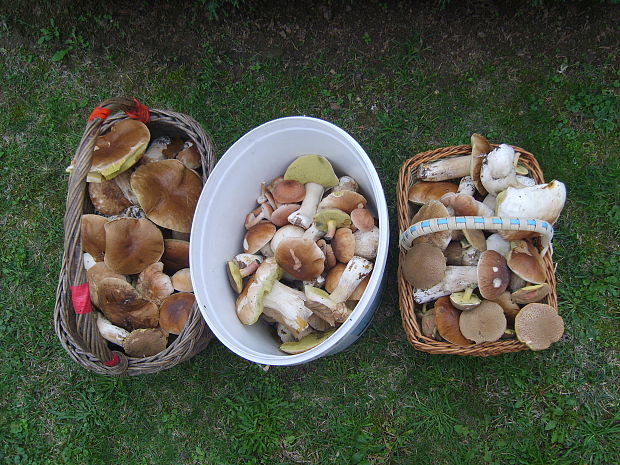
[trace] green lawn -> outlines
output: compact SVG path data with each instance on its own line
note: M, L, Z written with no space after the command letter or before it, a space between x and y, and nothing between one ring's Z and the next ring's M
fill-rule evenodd
M209 19L208 6L222 2L192 2L152 12L153 2L135 2L135 7L88 2L69 8L60 1L49 7L18 1L0 8L0 240L0 459L10 464L293 464L611 464L620 462L619 358L620 242L620 70L618 61L620 12L617 5L558 2L545 7L508 2L426 2L414 4L334 2L331 18L322 8L329 2L304 2L296 12L284 2L263 2L219 9L220 22ZM238 357L216 340L192 359L159 374L127 379L106 378L86 371L70 360L53 331L52 315L63 242L63 218L68 166L90 110L106 97L134 95L151 107L176 110L193 116L213 138L219 155L249 129L276 117L303 114L327 119L341 126L359 141L376 165L389 202L392 241L386 288L371 327L347 351L301 366L263 369ZM472 132L484 133L491 141L520 145L536 155L548 180L556 178L567 184L568 198L554 241L560 311L567 327L563 339L548 350L481 358L427 355L411 348L401 327L396 280L397 241L396 184L399 167L408 157L431 148L467 143Z

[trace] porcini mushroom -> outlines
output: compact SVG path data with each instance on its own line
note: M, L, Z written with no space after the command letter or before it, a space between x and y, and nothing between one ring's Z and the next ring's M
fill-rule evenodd
M512 300L511 295L509 291L504 291L498 298L493 301L498 304L502 307L505 316L509 325L514 325L514 321L517 314L520 310L520 307Z
M126 281L122 279L112 277L108 277L101 280L97 286L97 295L99 307L107 318L116 325L131 331L131 330L141 328L153 328L158 325L159 313L157 305L143 298L134 287Z
M486 238L482 230L474 229L464 229L463 232L465 238L469 244L479 251L483 252L487 249Z
M193 294L188 292L178 292L167 297L162 303L160 307L159 322L160 327L172 334L180 334L191 314L192 309L195 302L195 298Z
M473 309L480 305L482 301L477 295L473 294L473 287L468 287L462 292L455 292L450 295L450 301L454 307L462 311L468 311Z
M136 290L146 299L158 305L160 305L163 299L173 293L175 289L170 277L163 272L164 266L162 262L156 262L146 267L139 275L136 284Z
M89 292L91 301L95 306L99 307L98 292L98 285L104 279L110 277L116 278L127 281L127 277L125 275L117 273L111 269L103 262L98 262L88 269L86 274L89 285Z
M278 183L271 191L272 194L275 201L280 204L289 204L303 201L306 194L306 190L303 184L293 179L286 179Z
M337 192L343 190L348 190L358 192L359 188L358 183L352 177L348 176L343 176L339 178L338 185L334 186L331 190L331 192Z
M161 227L186 233L190 232L193 216L202 187L202 181L199 175L186 167L178 160L173 159L154 162L138 167L131 176L131 186L139 201L141 207L148 218Z
M427 289L418 288L414 289L414 301L420 304L426 303L437 299L442 296L446 296L453 293L462 291L469 287L475 287L478 281L477 266L447 266L445 272L443 279L438 283Z
M310 240L299 237L293 237L283 240L280 244L275 254L275 260L277 264L296 279L304 281L312 280L323 272L325 257L316 243Z
M355 255L371 260L376 258L378 252L380 232L378 227L374 226L371 230L367 231L357 230L353 235L355 242Z
M470 175L477 191L482 195L486 195L487 192L481 181L480 174L482 163L485 158L493 149L486 138L480 134L474 133L471 137L472 150L470 164Z
M253 254L257 252L272 240L277 228L271 223L259 223L248 230L244 236L243 245L244 253L248 253Z
M460 241L452 241L448 246L444 252L446 259L446 265L465 265L469 266L478 264L481 253L481 251L473 247L463 247Z
M463 335L459 327L459 320L462 312L453 307L448 297L439 297L435 303L434 308L435 320L437 331L442 338L453 344L463 346L470 345L473 343Z
M85 214L81 216L80 227L80 236L83 251L89 253L95 261L99 262L104 260L106 241L105 223L109 222L107 218L99 215L91 214Z
M460 178L469 175L470 171L470 155L464 155L462 156L448 157L433 161L420 164L418 168L417 175L418 179L425 181L442 181Z
M446 268L446 260L441 250L433 244L427 243L420 243L412 246L410 250L406 253L401 271L406 280L415 288L420 289L428 289L441 282L445 274Z
M331 242L331 247L337 260L342 263L348 263L355 254L356 246L356 241L354 235L349 228L338 228Z
M280 348L283 352L290 354L299 354L305 352L314 348L326 340L332 335L334 331L328 331L324 333L312 333L305 336L298 341L292 342L286 342L281 345Z
M460 315L459 322L459 328L464 337L477 343L498 341L502 336L507 326L507 322L502 307L496 303L486 300L484 300L480 305L470 311L464 312Z
M115 181L116 177L114 179L97 183L94 182L88 183L88 191L89 197L95 209L105 215L115 215L132 205L118 185Z
M301 205L293 203L294 204L283 204L273 211L270 218L271 222L278 227L281 227L289 224L288 217L299 209Z
M497 252L493 250L487 250L482 253L479 261L477 270L478 276L478 288L481 295L484 299L493 300L499 297L506 289L509 283L510 275L508 268L506 264L506 259Z
M528 240L511 241L511 249L506 257L507 263L512 272L527 282L538 284L542 284L546 279L546 273L543 259L535 246Z
M517 315L515 319L515 329L518 340L526 344L532 350L543 350L548 348L553 343L559 341L564 331L564 324L563 320L559 315L556 309L549 305L541 303L530 303L523 307Z
M357 229L363 232L367 232L371 230L375 225L375 221L373 216L371 212L366 208L357 208L351 211L350 215L352 223Z
M197 147L192 141L186 141L183 145L181 149L175 156L176 159L180 161L189 169L196 170L201 166L201 157Z
M438 200L447 193L454 193L458 190L458 186L451 182L444 181L442 182L417 182L412 185L408 192L408 200L414 204L421 205L431 200Z
M164 251L164 242L161 230L147 219L123 218L108 221L105 225L106 237L106 250L104 261L111 269L121 274L138 274L149 265L160 260Z
M193 287L191 279L190 268L185 268L178 271L170 277L172 284L175 290L181 292L193 292Z
M166 348L168 334L161 328L138 329L130 332L113 324L100 313L96 312L96 323L99 331L103 338L123 348L127 355L139 358L151 356L158 354Z
M325 232L325 239L332 239L337 228L346 227L351 224L350 216L345 212L341 210L333 208L318 210L314 217L313 222L317 229Z
M514 164L515 151L509 144L502 144L490 152L483 161L480 173L481 182L488 193L492 195L497 195L509 187L516 188L521 188L522 186L516 178L516 174Z
M448 211L444 205L439 201L432 200L423 205L417 213L412 217L411 224L434 218L442 218L450 216ZM424 235L415 239L412 243L430 242L444 251L452 239L452 232L448 230L446 231L440 231Z
M550 290L550 286L546 283L537 284L523 287L512 293L511 296L514 302L518 304L526 304L530 303L539 302L543 299L549 294Z
M271 248L275 254L281 242L289 238L298 237L302 237L306 231L302 228L298 226L288 224L276 230L270 242Z
M354 209L366 207L367 202L366 198L359 193L352 191L343 190L341 191L333 192L322 199L317 208L318 210L329 209L335 209L340 210L346 213L351 213Z
M164 269L167 274L171 275L181 269L189 267L189 242L185 240L175 239L164 239L164 251L161 257L161 261L164 265Z

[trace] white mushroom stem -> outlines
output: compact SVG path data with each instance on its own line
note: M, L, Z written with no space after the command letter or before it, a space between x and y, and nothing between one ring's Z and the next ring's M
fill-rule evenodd
M355 239L355 248L354 255L365 258L370 260L375 258L377 254L379 241L379 228L375 226L369 231L365 232L360 230L356 231L353 235Z
M263 313L269 317L286 326L298 340L304 335L303 331L308 328L308 318L312 315L312 311L307 308L304 303L305 296L303 292L291 288L277 281L275 281L270 292L264 296L263 303Z
M339 281L337 286L330 295L331 300L336 303L341 303L346 301L367 275L369 275L373 268L373 263L360 256L354 256L347 264Z
M100 313L95 311L96 317L96 321L97 327L101 335L104 339L117 345L122 346L125 340L129 334L129 332L122 328L118 327L113 324Z
M470 174L470 155L464 155L462 156L452 157L421 164L417 174L418 179L425 181L440 181L452 179L461 178Z
M459 194L464 194L472 196L475 194L476 190L474 182L471 176L464 176L461 180L458 187L457 192Z
M414 301L420 304L435 300L440 297L464 290L469 287L477 287L478 279L476 266L447 266L444 277L441 282L428 289L415 289L414 294Z
M316 227L316 226L313 222L312 225L307 229L306 230L302 236L303 238L312 240L314 242L318 241L320 239L324 236L325 236L326 232L322 231Z
M504 192L500 193L497 198L496 205L496 214L503 217L518 218L538 219L546 221L552 224L557 220L563 208L566 198L566 189L564 183L554 180L549 183L518 189L510 187Z
M523 187L517 179L514 165L515 151L509 144L501 144L500 146L489 153L486 157L482 164L480 175L482 184L489 194L496 195L509 187Z
M497 197L491 194L487 194L483 200L483 204L488 207L491 211L495 212L496 198ZM492 216L496 215L495 214L494 212Z
M499 233L494 233L489 236L486 240L487 250L495 250L501 255L505 257L511 249L510 242L506 241Z
M83 257L84 269L87 271L91 268L97 263L90 253L84 252Z
M305 184L306 194L300 208L291 214L288 218L289 223L308 229L313 222L313 219L324 191L324 189L322 185L310 182Z
M518 175L516 175L516 178L519 183L524 186L529 187L535 186L537 183L534 179L528 176Z

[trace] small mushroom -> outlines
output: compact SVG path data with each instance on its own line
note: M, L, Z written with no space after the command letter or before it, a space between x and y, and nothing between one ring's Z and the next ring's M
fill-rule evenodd
M502 307L505 316L509 325L514 325L514 321L517 314L520 310L520 307L512 300L510 292L504 291L498 298L493 301L498 304Z
M484 252L487 248L486 238L482 230L474 229L465 229L463 231L465 239L477 250Z
M485 195L487 192L481 181L480 174L482 163L485 158L493 149L486 138L480 134L474 133L471 137L472 150L470 168L470 174L476 189L481 195Z
M328 331L322 334L318 333L312 333L305 336L298 341L290 342L286 342L281 345L280 348L283 352L290 354L299 354L305 352L314 348L326 340L332 335L334 331Z
M456 193L461 194L472 196L476 193L476 188L473 180L471 176L466 176L460 179L458 188Z
M303 184L293 179L288 179L280 181L271 191L271 192L275 201L280 204L289 204L303 201L306 194L306 190Z
M325 239L332 239L337 228L348 227L351 223L350 217L345 211L332 208L330 209L326 209L320 210L315 214L313 222L318 230L325 231Z
M527 304L541 301L549 294L550 290L550 286L546 283L542 283L529 286L526 286L512 293L511 296L514 302L518 304Z
M353 234L349 228L338 228L331 242L331 247L337 260L342 263L348 263L355 254L356 246L356 240Z
M201 164L201 157L197 147L194 143L190 141L186 141L180 151L176 154L175 158L183 163L186 168L193 170L200 168Z
M564 324L563 320L559 315L556 309L549 305L541 303L530 303L523 307L517 315L515 319L515 329L518 340L526 344L532 350L543 350L548 348L553 343L559 341L564 331Z
M421 331L424 336L428 338L435 339L437 332L437 327L435 315L435 309L433 308L422 313L421 322Z
M190 268L185 268L178 271L170 278L173 286L176 291L183 292L193 292L193 287L191 279Z
M477 295L473 294L473 287L468 287L462 292L455 292L450 295L450 301L454 307L462 311L468 311L473 309L480 305L482 301Z
M414 301L420 304L426 303L437 299L442 296L447 296L455 292L462 291L469 287L476 287L478 280L477 266L447 266L445 272L443 279L435 285L427 289L418 288L414 289Z
M330 209L337 209L349 214L355 209L365 207L367 203L365 197L358 193L353 191L341 190L343 191L333 192L323 198L318 205L317 210Z
M501 192L510 187L515 188L519 188L523 187L516 178L516 174L514 164L515 151L509 144L502 144L490 152L483 161L480 173L481 182L488 193L496 196Z
M177 239L164 239L164 251L161 257L161 261L164 265L164 270L169 276L181 269L189 267L189 241Z
M353 235L355 239L355 255L360 256L369 260L372 260L376 258L378 252L379 240L379 228L375 226L369 231L365 232L361 230L356 231Z
M442 218L450 216L448 211L444 205L439 201L435 201L433 200L423 205L420 209L413 217L411 221L411 224L434 218ZM442 250L445 250L452 239L452 232L448 230L431 233L417 238L412 243L431 242Z
M311 280L315 278L323 272L325 258L322 252L315 242L299 237L293 237L283 240L280 244L275 254L275 260L279 266L289 273L296 279L304 281Z
M106 241L105 223L109 222L107 218L99 215L91 214L85 214L81 216L80 227L80 236L83 251L89 253L95 261L99 262L104 260Z
M172 138L168 136L161 136L156 138L150 143L140 161L141 164L145 164L172 158L183 148L183 141L178 137Z
M511 242L511 249L506 258L507 263L512 272L527 282L538 284L542 284L546 279L546 273L543 259L535 246L528 240L517 240Z
M153 356L163 351L166 347L168 334L161 328L137 329L130 332L113 324L100 313L96 313L96 323L99 331L103 338L122 347L128 356L139 358Z
M328 244L325 240L321 239L317 242L317 244L323 253L325 257L325 270L329 270L334 267L337 263L337 259L333 248L334 242Z
M401 271L409 284L418 289L428 289L441 282L444 277L446 270L446 260L441 250L433 244L427 243L414 244L406 254Z
M494 302L484 300L481 304L474 309L461 314L459 320L459 327L464 337L477 343L498 341L502 336L507 326L507 322L502 307Z
M339 178L338 185L334 186L331 190L331 192L336 192L344 190L348 190L356 192L360 191L359 190L359 186L357 182L352 177L348 176L343 176Z
M89 197L95 209L105 215L115 215L120 213L124 210L132 205L132 204L124 194L116 182L116 177L114 179L97 183L94 182L88 183L88 191Z
M473 343L463 335L459 326L459 320L461 316L461 312L452 306L448 297L439 297L435 303L434 308L435 320L437 331L442 338L455 345L464 346L470 345Z
M417 182L412 185L408 192L408 200L412 203L418 205L422 205L431 200L438 200L447 193L454 193L458 190L458 186L451 182L443 181L441 182Z
M509 283L510 275L508 268L506 264L506 259L497 252L493 250L487 250L482 252L478 266L478 288L481 295L484 299L493 300L499 297L506 289Z
M259 223L248 230L244 236L243 245L244 253L248 253L253 254L257 252L267 244L270 242L276 231L276 227L271 223Z
M289 224L288 217L300 209L300 205L294 203L292 204L283 204L273 211L271 215L270 220L275 226L280 227L284 226Z
M366 208L357 208L351 211L350 215L352 223L357 229L363 232L367 232L373 229L375 225L375 221L373 216L371 212Z
M139 275L136 284L136 290L146 299L158 305L168 296L173 293L175 289L170 277L163 272L164 266L162 262L156 262L146 267Z
M273 213L273 209L268 202L264 202L264 203L260 205L251 212L247 214L245 220L244 225L247 230L260 223L266 221L270 221Z
M452 241L448 246L444 252L446 259L446 265L458 265L475 266L478 264L481 253L481 251L473 247L463 247L460 241Z
M191 314L192 309L195 302L195 297L192 293L186 292L178 292L167 297L162 303L160 307L159 322L161 328L172 334L180 334L185 326L188 319Z
M484 217L493 216L494 211L483 203L475 200L473 196L459 193L460 194L451 194L443 196L440 200L446 207L451 207L454 213L454 216L480 216Z
M341 277L346 267L345 263L338 263L336 266L329 270L325 279L325 292L332 293L337 287ZM359 301L361 298L367 286L370 279L370 275L367 275L360 283L353 292L347 299L347 301Z
M497 252L502 256L506 257L510 250L510 242L506 241L499 233L494 233L489 236L486 240L486 250L493 250Z
M160 260L164 251L164 242L161 230L147 219L123 218L108 221L105 225L106 244L104 261L111 269L121 274L137 274L144 270L147 266Z

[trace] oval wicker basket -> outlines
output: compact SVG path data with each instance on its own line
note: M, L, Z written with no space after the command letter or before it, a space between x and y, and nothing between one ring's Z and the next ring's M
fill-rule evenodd
M93 313L76 314L72 303L71 287L86 283L86 275L83 265L80 231L81 214L94 213L94 208L87 193L86 177L90 167L95 139L117 121L146 112L148 120L147 125L153 137L161 135L180 136L191 139L196 145L201 157L203 184L215 164L215 150L210 138L195 120L188 116L170 111L147 109L134 99L118 98L104 101L91 116L76 151L73 162L74 170L69 177L64 226L64 253L59 277L54 314L55 331L64 347L72 359L84 367L99 374L125 376L153 373L170 368L203 350L212 338L212 334L202 317L196 303L184 328L175 340L163 351L153 356L141 358L130 357L121 352L113 351L99 333Z
M423 335L415 313L418 304L414 300L414 288L406 281L401 270L405 257L407 244L410 244L413 235L423 235L443 229L513 229L521 228L540 231L545 239L550 239L553 233L553 227L537 219L518 219L469 217L445 218L431 220L425 224L411 225L412 212L408 199L408 191L416 180L416 173L421 164L446 158L471 154L471 145L461 145L441 148L420 153L406 161L400 169L397 190L398 221L401 234L401 244L399 257L398 278L399 299L403 328L410 343L415 349L433 354L470 355L475 356L489 356L525 350L529 350L527 346L517 340L504 340L461 346L449 342L437 341ZM550 251L543 256L547 280L551 290L544 302L557 309L557 300L555 274L555 269ZM544 183L543 174L537 161L532 154L518 147L513 146L514 150L520 153L519 161L526 167L537 183ZM543 248L543 241L536 239L535 244L540 252ZM495 149L497 144L490 144Z

